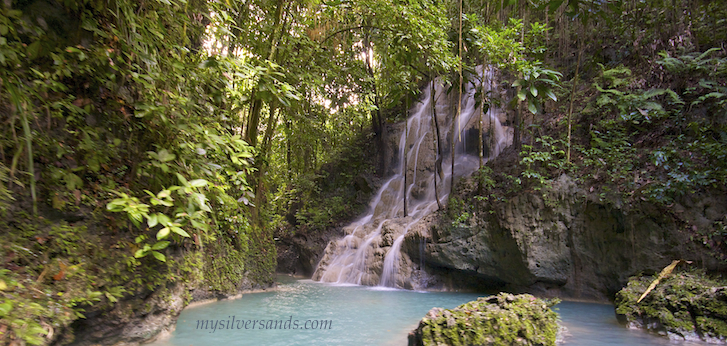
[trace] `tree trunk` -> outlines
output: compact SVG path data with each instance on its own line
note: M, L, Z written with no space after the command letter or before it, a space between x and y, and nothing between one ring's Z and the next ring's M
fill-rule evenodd
M387 159L385 144L386 133L385 122L381 113L380 101L373 67L371 63L372 53L371 43L367 32L364 36L364 55L366 62L366 69L368 74L372 81L372 88L374 96L374 104L376 109L372 113L372 126L377 139L377 145L379 154L379 175L383 176L386 174L388 158Z
M290 120L286 120L285 122L286 132L286 160L287 174L286 172L287 181L291 181L292 176L291 157L292 156L290 139L292 135L291 129Z
M258 129L259 125L260 118L260 114L262 107L262 99L254 99L250 108L250 112L246 126L247 125L245 140L253 147L257 146Z
M481 104L481 112L479 113L478 130L478 147L479 165L480 170L484 163L483 156L484 152L483 147L483 120L485 109L485 91L484 87L485 71L485 62L483 58L482 67L482 73L480 82Z
M570 98L568 115L567 120L568 127L567 138L567 145L566 162L569 163L571 155L571 143L572 123L572 119L573 107L576 89L576 86L579 75L579 70L583 48L582 47L582 42L583 41L579 40L579 49L577 63L574 77L572 81L572 88Z
M408 116L409 102L408 95L406 100L405 131L405 138L403 152L403 166L402 168L404 177L403 192L403 205L404 217L408 217L407 206L407 187L408 180L407 182L408 162L407 155L408 143L407 145L408 137Z
M457 103L457 112L454 117L452 122L451 129L452 142L451 143L451 162L450 185L451 195L454 191L454 175L455 157L456 141L460 135L458 130L455 134L455 125L460 116L462 100L461 101L463 81L462 64L463 55L462 28L462 20L463 0L460 0L459 5L459 31L458 44L459 66L459 81Z
M262 151L266 157L270 151L271 147L271 139L277 125L277 121L279 113L277 105L274 101L270 106L270 113L267 124L262 145Z
M432 74L431 88L430 95L431 99L430 104L431 104L432 118L433 123L436 131L435 136L435 144L437 152L435 163L435 174L434 178L435 198L437 202L438 209L442 209L442 205L438 196L437 177L441 180L443 180L442 167L442 149L440 131L437 118L436 109L436 89L435 80Z

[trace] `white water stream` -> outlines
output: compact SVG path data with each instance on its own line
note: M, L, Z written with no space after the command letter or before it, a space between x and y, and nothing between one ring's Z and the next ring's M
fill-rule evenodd
M442 149L441 157L437 155L437 133L432 112L431 84L423 91L422 100L412 107L398 143L398 161L394 175L385 182L370 202L367 214L345 228L346 236L329 244L312 278L319 281L395 287L416 287L405 277L401 277L401 247L406 235L412 227L424 217L438 209L437 197L442 205L446 203L450 189L450 178L453 173L455 177L469 175L479 167L479 156L466 153L468 135L479 129L478 124L482 110L477 106L476 91L477 77L474 82L466 85L461 98L461 113L452 133L452 120L457 110L456 99L453 103L441 83L435 83L435 104ZM485 145L488 156L484 160L495 157L508 143L507 131L501 126L496 107L491 107L482 118ZM476 71L485 82L483 87L487 92L493 88L493 70L489 68L480 68ZM454 171L451 162L451 142L456 142ZM437 159L441 160L441 174L434 174Z

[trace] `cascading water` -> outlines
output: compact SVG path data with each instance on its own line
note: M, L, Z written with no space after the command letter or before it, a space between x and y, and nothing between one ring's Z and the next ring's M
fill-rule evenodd
M437 138L432 110L431 85L424 90L422 100L411 109L411 115L407 120L399 140L396 173L385 182L371 201L366 215L344 228L346 236L339 240L330 242L313 276L314 280L329 282L411 288L416 286L408 278L400 276L401 247L406 235L413 226L438 208L437 197L440 203L447 200L451 175L460 176L471 174L479 167L479 159L476 153L468 153L467 134L477 130L481 111L476 105L475 84L467 84L461 98L461 113L454 128L455 132L451 133L451 120L456 110L456 101L451 103L442 85L435 82L436 114L443 150L450 150L452 141L456 142L455 151L454 173L451 164L451 152L437 153ZM491 106L483 118L482 126L486 127L488 159L496 156L508 142L507 135L497 116L499 110ZM484 90L491 90L493 69L478 67L477 72L485 82ZM441 173L435 174L437 160L441 160Z

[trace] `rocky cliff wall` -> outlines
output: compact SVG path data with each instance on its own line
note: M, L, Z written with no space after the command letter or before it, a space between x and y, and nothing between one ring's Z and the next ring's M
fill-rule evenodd
M524 191L505 201L492 202L475 199L476 184L472 178L464 179L459 183L456 198L464 206L455 219L442 213L434 214L424 220L407 235L402 250L408 263L423 263L427 272L435 274L435 279L430 279L430 284L436 287L506 286L515 290L524 290L550 295L589 299L609 299L626 284L629 276L642 272L648 273L658 271L675 259L693 260L696 266L711 270L723 270L725 265L709 255L703 246L692 241L687 230L702 227L709 227L724 217L727 206L724 196L690 196L670 208L660 207L644 202L626 208L618 202L602 201L579 186L568 176L564 175L539 191Z

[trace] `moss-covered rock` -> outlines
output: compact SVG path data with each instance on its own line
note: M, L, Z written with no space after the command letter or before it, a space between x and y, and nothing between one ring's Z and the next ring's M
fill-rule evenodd
M699 272L682 272L675 273L664 279L639 303L635 303L655 278L650 276L632 277L629 281L627 286L617 293L615 301L616 307L616 313L620 321L631 328L642 328L674 339L699 340L723 343L727 342L727 286L725 282L712 279Z
M409 345L555 345L557 333L559 328L557 322L559 316L549 308L557 301L545 301L527 294L519 295L500 293L499 295L482 298L464 304L452 309L432 308L420 322L417 328L409 334Z

